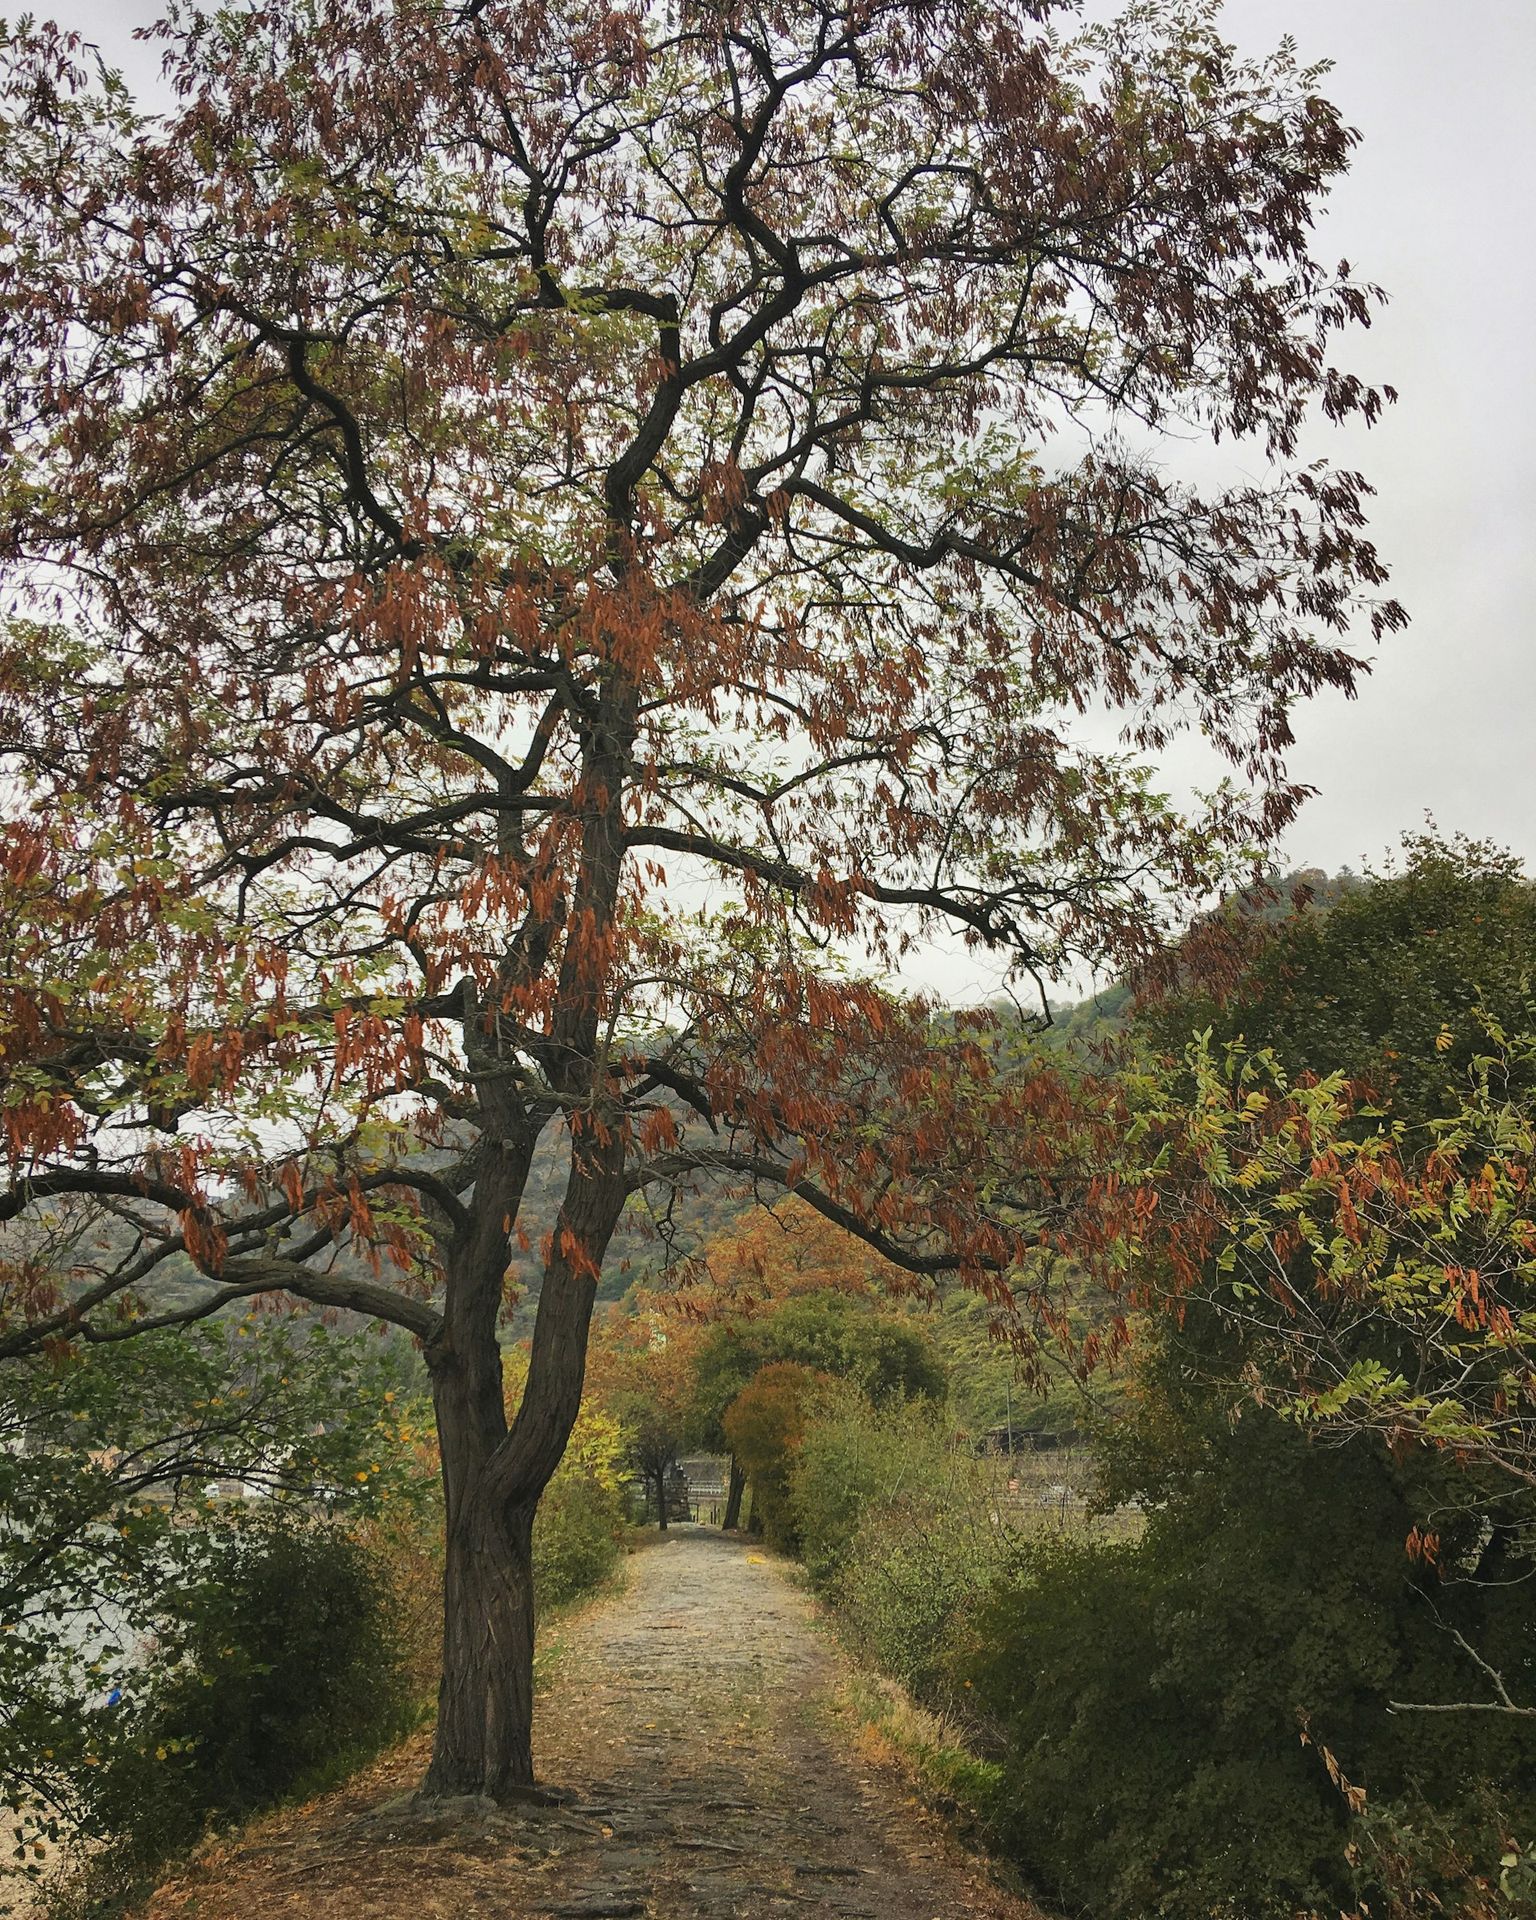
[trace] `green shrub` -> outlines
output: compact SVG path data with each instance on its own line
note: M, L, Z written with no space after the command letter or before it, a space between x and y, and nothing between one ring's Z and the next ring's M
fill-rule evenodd
M845 1632L862 1658L933 1704L952 1705L956 1650L967 1641L971 1616L996 1582L1007 1577L1020 1555L1020 1536L997 1502L990 1469L950 1434L943 1411L922 1400L876 1408L852 1392L831 1397L809 1423L792 1467L790 1492L804 1557L813 1582L833 1600Z
M161 1329L125 1343L12 1358L0 1366L0 1801L22 1833L77 1848L88 1868L77 1890L83 1910L122 1894L212 1819L235 1816L373 1744L398 1721L400 1699L395 1651L404 1609L391 1555L364 1549L356 1535L386 1536L415 1511L417 1476L401 1417L402 1357L373 1340L345 1338L294 1322L220 1321L186 1330ZM206 1497L209 1481L254 1480L270 1497L250 1503ZM24 1847L0 1864L5 1879L30 1871Z
M540 1612L566 1604L597 1587L611 1573L618 1560L626 1520L622 1495L588 1474L560 1473L552 1480L540 1504L534 1525L533 1544L536 1603Z
M803 1558L814 1586L829 1593L847 1564L857 1532L868 1510L886 1505L912 1490L940 1488L951 1476L952 1465L943 1413L928 1400L914 1399L877 1407L856 1390L845 1389L825 1395L807 1425L790 1469L789 1496Z
M1264 1920L1311 1911L1323 1891L1315 1863L1341 1856L1343 1816L1310 1779L1295 1725L1241 1747L1232 1738L1254 1730L1224 1721L1223 1703L1189 1682L1184 1667L1207 1657L1200 1609L1184 1609L1137 1546L1060 1539L1035 1545L1032 1575L983 1610L973 1668L978 1704L1005 1731L1004 1790L993 1810L1011 1852L1057 1895L1112 1920L1179 1914Z
M958 1655L970 1645L975 1614L995 1583L1007 1577L1019 1549L1016 1537L977 1507L939 1494L915 1492L890 1504L868 1509L833 1590L848 1636L861 1656L906 1686L923 1702L948 1709L957 1705L955 1683Z
M206 1580L183 1597L179 1615L147 1665L126 1677L118 1724L95 1773L84 1838L104 1843L87 1875L98 1903L196 1841L209 1823L238 1818L293 1794L317 1790L405 1729L412 1707L391 1628L392 1601L386 1567L338 1525L260 1522L230 1533Z
M1036 1540L1014 1581L981 1609L973 1627L973 1698L1002 1734L1005 1786L998 1812L1012 1853L1057 1896L1106 1920L1290 1920L1297 1914L1491 1914L1481 1903L1498 1870L1502 1831L1533 1831L1536 1748L1529 1722L1485 1714L1391 1714L1388 1701L1466 1698L1474 1681L1438 1615L1459 1596L1407 1561L1402 1546L1412 1515L1389 1460L1374 1449L1320 1449L1274 1417L1254 1411L1169 1487L1138 1545ZM1477 1631L1489 1651L1507 1657L1498 1620L1487 1610ZM1363 1811L1351 1812L1347 1789L1365 1792Z

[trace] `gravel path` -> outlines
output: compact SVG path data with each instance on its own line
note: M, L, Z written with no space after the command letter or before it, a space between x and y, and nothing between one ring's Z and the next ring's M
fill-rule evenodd
M849 1753L853 1730L837 1726L832 1695L845 1667L833 1643L814 1623L815 1607L779 1562L710 1529L683 1527L634 1556L624 1592L563 1629L557 1679L540 1703L538 1773L575 1796L560 1807L499 1810L472 1801L423 1812L402 1790L425 1762L419 1742L329 1800L269 1822L156 1897L153 1920L196 1914L198 1920L468 1920L756 1920L756 1916L842 1916L849 1920L1041 1920L1036 1908L998 1888L893 1772Z

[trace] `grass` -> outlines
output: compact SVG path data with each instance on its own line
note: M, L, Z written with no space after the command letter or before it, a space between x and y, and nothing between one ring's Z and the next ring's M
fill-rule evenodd
M958 1723L916 1704L896 1682L858 1669L838 1688L832 1711L846 1723L852 1722L852 1746L861 1757L879 1764L896 1765L910 1778L927 1804L955 1825L963 1835L984 1843L990 1831L1002 1780L1002 1767L976 1754Z

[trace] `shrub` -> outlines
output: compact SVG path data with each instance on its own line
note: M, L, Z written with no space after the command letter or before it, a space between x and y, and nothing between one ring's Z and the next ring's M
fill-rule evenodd
M124 1677L121 1703L93 1712L93 1766L78 1804L78 1838L84 1845L80 1870L58 1893L59 1910L95 1914L123 1906L166 1861L195 1843L211 1823L237 1819L282 1799L326 1786L405 1729L415 1709L392 1626L393 1602L387 1566L341 1526L279 1517L228 1528L207 1560L204 1581L179 1596L174 1620L147 1662Z
M149 1333L128 1343L8 1359L0 1369L0 1797L24 1839L81 1840L91 1868L82 1897L124 1889L212 1818L239 1813L350 1747L366 1748L397 1714L398 1594L388 1553L368 1551L356 1535L386 1535L415 1508L415 1479L399 1397L406 1371L397 1352L294 1323L248 1319ZM208 1497L209 1483L232 1480L261 1488L268 1497L248 1503ZM307 1721L288 1738L271 1723L291 1708ZM23 1846L4 1867L24 1874L36 1861ZM355 1681L366 1710L349 1713L344 1688ZM241 1725L244 1699L266 1722ZM108 1702L115 1681L127 1697Z
M953 1705L953 1666L976 1607L1018 1561L1020 1536L997 1504L988 1468L950 1434L941 1410L918 1400L876 1408L852 1392L828 1398L808 1424L793 1463L789 1485L792 1505L810 1578L835 1602L844 1630L861 1656L932 1704Z
M860 1655L913 1691L921 1701L946 1709L955 1708L963 1654L970 1648L976 1614L995 1584L1010 1577L1021 1545L1013 1531L978 1500L916 1490L891 1503L868 1508L833 1590L847 1634Z
M596 1588L611 1572L618 1559L626 1520L621 1493L590 1473L557 1472L540 1504L534 1526L533 1547L536 1602L540 1613L563 1605Z
M210 1577L185 1599L182 1615L123 1706L129 1736L104 1763L95 1799L96 1820L109 1832L131 1836L134 1850L159 1858L196 1839L209 1819L237 1817L330 1778L404 1729L411 1704L401 1678L387 1569L362 1543L339 1527L322 1523L299 1527L260 1523L232 1534Z
M1199 1610L1182 1609L1137 1546L1062 1540L1036 1544L1032 1574L983 1610L973 1666L978 1702L1004 1731L1004 1789L994 1809L1011 1852L1055 1893L1113 1920L1178 1914L1262 1920L1310 1912L1323 1892L1314 1864L1341 1851L1343 1818L1310 1779L1295 1727L1236 1750L1220 1709L1181 1673L1180 1646L1192 1662L1204 1657Z
M825 1394L808 1422L790 1468L789 1495L803 1557L813 1583L822 1592L830 1592L849 1559L855 1537L868 1509L887 1505L913 1490L941 1488L951 1476L951 1459L943 1413L927 1400L907 1400L876 1408L861 1392L846 1388Z
M1455 1642L1439 1627L1438 1608L1456 1598L1447 1590L1418 1592L1402 1543L1413 1513L1384 1454L1365 1448L1321 1450L1274 1417L1252 1412L1173 1486L1138 1545L1034 1541L1016 1579L979 1611L969 1672L978 1704L1002 1732L1005 1784L999 1812L1012 1852L1062 1900L1090 1908L1098 1920L1290 1920L1299 1913L1480 1914L1481 1889L1497 1875L1501 1830L1531 1831L1536 1749L1528 1724L1491 1715L1390 1714L1387 1701L1465 1698ZM1489 1801L1491 1781L1504 1782L1503 1815ZM1366 1792L1363 1807L1350 1808L1348 1788ZM1408 1884L1425 1904L1403 1904Z

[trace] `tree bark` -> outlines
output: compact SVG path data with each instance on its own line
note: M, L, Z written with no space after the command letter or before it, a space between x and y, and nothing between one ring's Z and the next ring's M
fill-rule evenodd
M733 1530L739 1527L742 1501L745 1485L745 1472L732 1454L729 1460L727 1497L722 1526L723 1530Z
M531 1728L535 1623L531 1542L534 1502L510 1506L492 1497L483 1483L447 1536L443 1661L434 1749L424 1791L443 1796L474 1794L502 1800L534 1785Z
M539 1498L558 1464L579 1410L596 1275L624 1200L622 1142L615 1129L597 1152L577 1148L545 1268L523 1401L507 1429L496 1327L506 1255L496 1181L488 1173L476 1195L477 1216L487 1203L498 1212L489 1232L493 1260L476 1260L469 1241L459 1249L465 1260L451 1275L443 1335L428 1350L442 1464L446 1517L443 1667L434 1750L423 1790L429 1795L511 1797L534 1786L531 1728L534 1636L532 1525Z
M659 1470L655 1475L658 1507L658 1526L661 1531L667 1531L669 1522L666 1507L667 1496L665 1470Z

